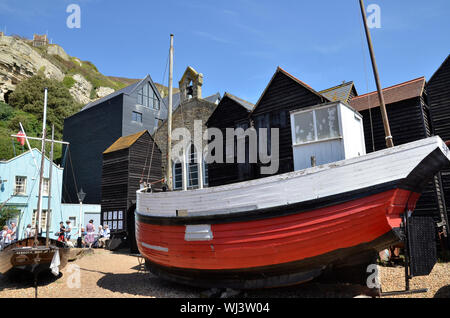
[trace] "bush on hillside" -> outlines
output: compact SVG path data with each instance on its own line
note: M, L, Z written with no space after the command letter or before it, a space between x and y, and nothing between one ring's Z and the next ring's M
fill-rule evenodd
M64 84L52 79L48 79L38 75L35 76L23 81L17 86L15 91L10 95L9 104L14 108L26 112L35 116L40 123L43 118L44 89L48 88L47 123L49 132L51 125L55 124L55 134L58 138L62 137L64 118L68 117L78 111L82 106L75 102L69 91Z

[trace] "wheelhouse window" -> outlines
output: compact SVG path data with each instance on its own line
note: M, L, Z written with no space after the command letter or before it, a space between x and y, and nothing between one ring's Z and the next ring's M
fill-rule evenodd
M311 142L319 141L341 137L338 117L338 113L336 105L310 110L294 114L294 122L295 136L294 134L295 144L301 144Z
M149 83L146 83L138 92L138 104L143 106L157 110L159 110L160 106L160 102L157 96L157 95Z
M23 176L16 176L15 179L15 193L18 194L22 195L26 195L26 192L27 178Z
M142 123L142 114L138 112L133 111L132 114L132 121L140 123Z

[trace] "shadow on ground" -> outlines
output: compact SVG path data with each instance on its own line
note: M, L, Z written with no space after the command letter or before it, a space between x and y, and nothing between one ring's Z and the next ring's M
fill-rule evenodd
M105 276L98 280L97 285L102 288L115 292L144 296L162 298L207 297L208 292L206 289L191 287L167 281L160 278L150 273L135 273L119 274L105 273ZM294 286L268 289L241 291L236 297L259 298L323 298L352 298L356 296L365 294L365 287L354 284L326 284L313 281L308 283Z
M97 285L102 288L115 292L123 293L141 296L164 298L174 298L199 297L203 289L199 289L170 282L162 279L150 273L132 273L120 274L106 273L103 277L97 281Z
M316 281L312 281L310 282L293 286L269 289L247 291L244 296L251 298L353 298L357 296L369 294L366 287L357 284L341 283L324 283Z
M450 284L439 289L434 296L434 298L450 298Z
M0 291L8 289L18 289L25 288L34 287L34 276L31 272L15 269L11 269L8 273L4 275L0 275ZM54 276L50 271L44 271L38 275L38 287L46 286L51 284L55 282L61 278L64 275L60 272L58 276Z

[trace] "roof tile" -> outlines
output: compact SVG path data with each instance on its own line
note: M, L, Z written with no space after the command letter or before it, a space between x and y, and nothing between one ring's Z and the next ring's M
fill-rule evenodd
M411 98L418 97L422 95L425 83L425 77L421 77L416 79L385 88L382 90L385 101L385 104L390 104ZM369 93L355 97L350 101L350 105L358 111L360 111L371 108L379 107L380 104L378 96L377 91Z

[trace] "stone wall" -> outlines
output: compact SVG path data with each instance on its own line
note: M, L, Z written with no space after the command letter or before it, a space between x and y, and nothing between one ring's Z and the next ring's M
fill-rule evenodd
M193 98L179 105L173 114L172 123L172 130L183 127L188 129L191 134L192 138L194 138L194 120L202 120L202 136L207 128L205 124L217 106L215 103L212 103L203 99ZM167 154L167 121L165 121L158 129L153 136L162 153L162 163L163 173L165 174L166 170ZM208 141L202 140L203 148L207 145ZM172 141L172 146L177 143L179 141Z

